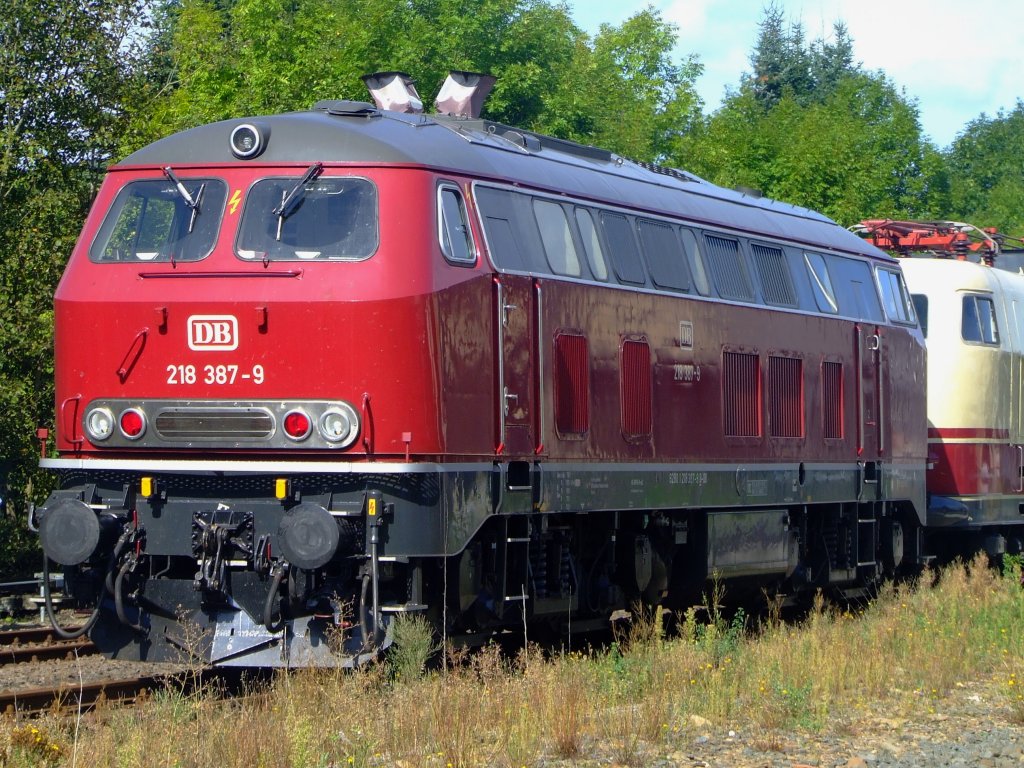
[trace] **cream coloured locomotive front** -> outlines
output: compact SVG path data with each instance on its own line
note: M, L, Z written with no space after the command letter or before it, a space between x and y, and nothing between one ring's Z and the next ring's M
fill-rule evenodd
M979 264L949 259L908 258L901 265L926 335L928 362L929 524L961 528L1004 523L1019 523L1024 459L1024 407L1021 384L1024 362L1024 277Z

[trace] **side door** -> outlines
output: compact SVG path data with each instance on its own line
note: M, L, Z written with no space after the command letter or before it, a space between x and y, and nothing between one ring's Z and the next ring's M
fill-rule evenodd
M876 461L884 450L884 428L881 423L882 388L883 378L881 374L882 362L882 337L879 327L869 323L857 323L854 328L854 352L857 363L856 376L857 444L857 455L864 461Z
M496 453L508 456L532 455L536 443L535 384L539 362L536 358L536 333L535 292L532 277L498 273L494 279L494 300L497 366L497 388L496 399L499 443L496 447Z

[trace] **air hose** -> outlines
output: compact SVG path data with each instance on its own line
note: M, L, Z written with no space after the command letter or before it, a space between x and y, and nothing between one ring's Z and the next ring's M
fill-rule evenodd
M140 625L132 623L127 617L124 610L124 605L122 591L123 580L125 575L133 565L133 561L130 557L118 570L117 576L114 582L114 597L116 613L120 621L131 629L142 634L146 634L146 629Z
M68 630L60 626L53 608L50 581L49 558L44 554L43 571L43 595L46 614L56 634L63 639L76 639L86 634L95 624L99 616L102 593L98 596L95 608L84 625L74 630Z
M287 564L283 564L275 570L272 582L264 605L263 618L264 624L269 632L276 633L282 630L285 625L283 613L279 615L280 623L274 624L273 614L274 600L278 593L283 580L287 574L289 569Z

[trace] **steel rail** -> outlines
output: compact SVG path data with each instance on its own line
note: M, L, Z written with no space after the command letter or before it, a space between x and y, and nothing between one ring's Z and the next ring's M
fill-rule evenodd
M163 684L160 677L139 677L126 679L101 681L76 685L63 684L59 686L5 691L0 691L0 713L34 714L73 709L90 710L102 702L116 702L122 704L135 703Z

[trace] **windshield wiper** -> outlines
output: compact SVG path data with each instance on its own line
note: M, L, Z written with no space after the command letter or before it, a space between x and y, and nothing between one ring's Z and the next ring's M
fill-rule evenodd
M278 222L276 240L281 241L282 228L284 219L290 215L303 199L305 194L305 185L314 180L323 171L323 165L320 161L310 166L302 177L282 199L280 205L273 209L272 214L278 216Z
M180 196L191 211L188 232L192 233L194 226L196 217L200 210L200 205L203 193L205 189L205 182L201 184L195 197L190 194L180 179L175 173L169 165L163 169L164 174L172 183Z

